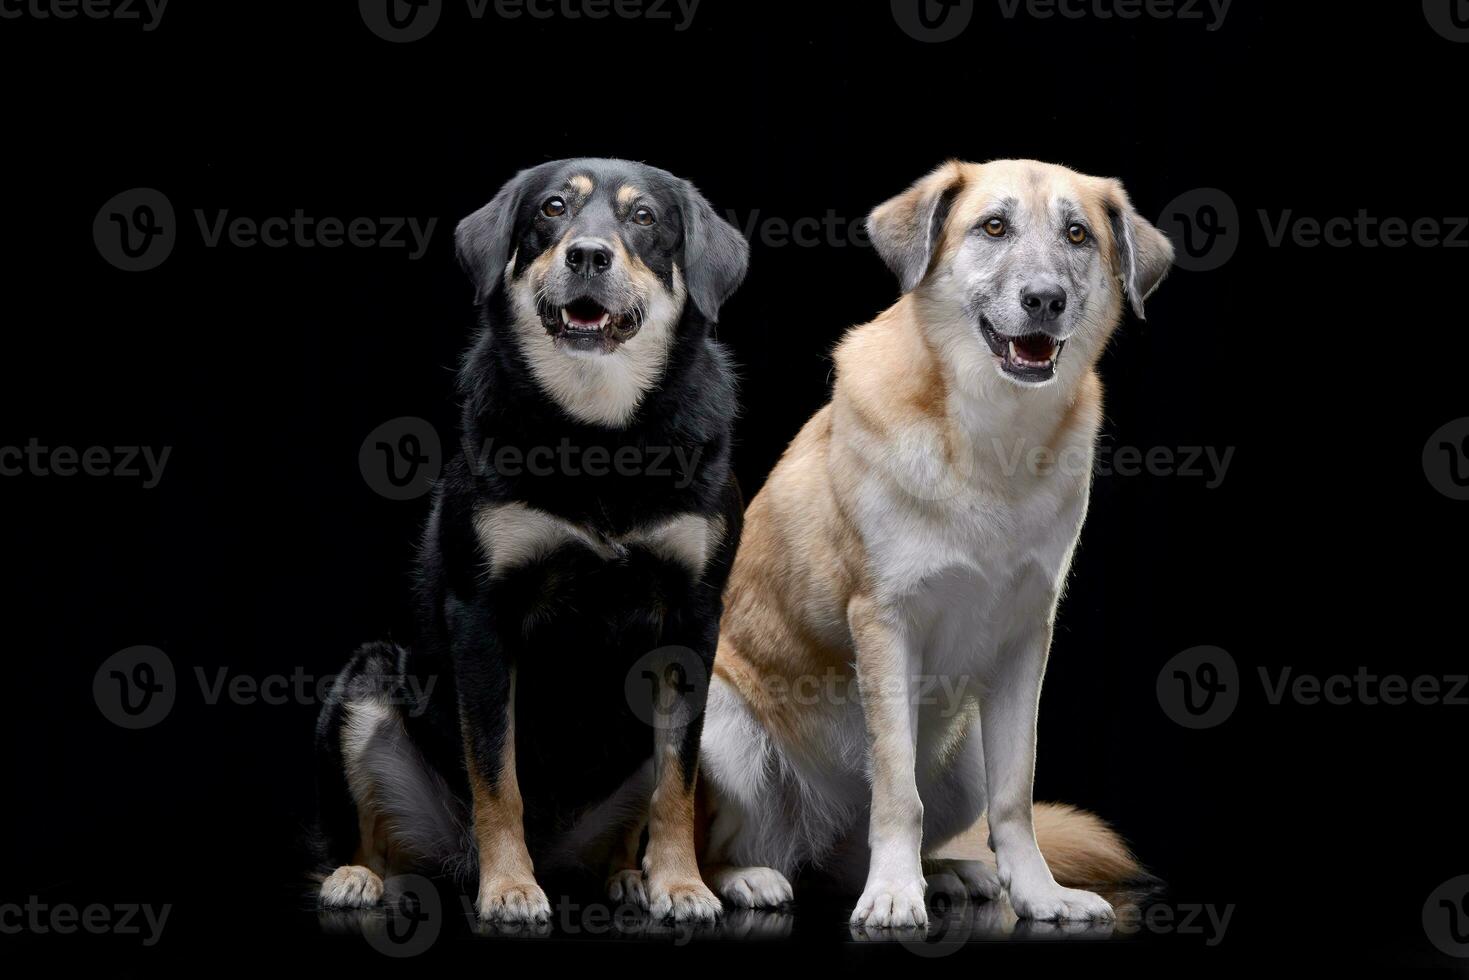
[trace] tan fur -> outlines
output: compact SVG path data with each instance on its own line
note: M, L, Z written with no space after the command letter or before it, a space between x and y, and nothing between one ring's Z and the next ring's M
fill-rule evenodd
M473 825L479 853L480 870L479 905L482 917L493 917L492 912L497 904L521 903L537 896L543 904L545 899L535 881L533 867L524 836L524 807L517 779L514 722L514 685L512 680L503 751L495 777L492 781L483 775L482 760L477 760L467 738L465 747L473 804Z
M1035 832L1040 849L1058 882L1071 887L1098 887L1136 881L1146 873L1119 834L1096 815L1066 804L1036 803L1034 810ZM994 869L995 858L987 843L989 831L987 818L981 818L974 826L936 850L933 856L938 858L979 861Z
M788 696L793 686L813 677L851 684L859 662L865 675L890 673L890 665L865 663L890 648L875 610L881 603L877 571L853 519L861 497L882 474L875 461L928 450L943 463L938 484L892 495L919 518L942 511L928 502L943 498L943 479L979 486L1000 499L1024 492L1024 479L1001 474L989 446L974 445L972 416L965 422L961 394L974 392L980 370L996 372L976 342L973 323L954 327L955 315L928 288L916 288L871 322L849 331L835 351L836 379L832 400L802 427L749 509L725 599L715 676L733 687L771 738L793 756L818 755L816 734L827 718ZM906 193L875 210L871 223L880 227L927 226L925 212L937 195L948 194L948 216L927 267L941 268L999 196L1041 202L1058 193L1078 203L1111 277L1124 275L1108 209L1130 207L1119 183L1031 161L1004 161L983 165L947 163ZM1016 413L985 420L998 430L1031 433L1028 448L1064 449L1093 442L1102 417L1103 386L1093 368L1120 316L1126 297L1120 283L1094 296L1097 327L1088 337L1070 340L1059 393L1028 401L994 398L995 411ZM1093 885L1136 878L1142 870L1120 839L1096 817L1070 807L1042 804L1035 808L1035 828L1043 852L1059 881ZM915 795L905 715L864 692L873 780L872 820L910 821L922 809L904 802ZM957 858L988 854L984 819L937 853ZM901 727L890 743L883 735L883 723ZM1143 245L1167 252L1166 240ZM873 714L886 716L874 731Z

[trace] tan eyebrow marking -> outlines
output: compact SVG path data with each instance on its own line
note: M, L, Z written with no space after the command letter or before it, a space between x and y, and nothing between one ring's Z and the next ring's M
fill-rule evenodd
M621 208L630 208L643 193L642 189L631 185L623 185L619 190L617 194L617 202Z
M590 176L579 174L570 177L567 182L567 186L584 196L588 196L592 194L595 188L595 184Z

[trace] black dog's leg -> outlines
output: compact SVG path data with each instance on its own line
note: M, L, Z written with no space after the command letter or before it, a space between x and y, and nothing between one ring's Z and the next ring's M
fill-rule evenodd
M450 630L473 811L473 825L479 860L479 888L476 906L481 919L512 922L546 922L551 912L546 895L536 882L524 831L524 810L516 770L514 709L515 677L513 661L494 630L484 601L468 603L450 598Z
M718 628L716 615L690 645L667 646L667 658L649 666L648 674L655 677L654 787L649 806L648 841L643 861L650 912L659 919L672 916L680 920L713 920L721 910L719 901L700 876L695 843L696 830L695 793L699 741Z

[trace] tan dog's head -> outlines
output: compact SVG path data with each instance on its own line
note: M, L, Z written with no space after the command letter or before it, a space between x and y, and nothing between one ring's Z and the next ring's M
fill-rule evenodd
M986 362L1011 381L1026 387L1046 385L1062 374L1078 376L1093 364L1119 320L1125 299L1141 319L1144 301L1169 270L1174 252L1166 236L1136 213L1122 187L1116 180L1086 176L1057 165L1021 160L973 164L949 162L870 214L867 228L880 255L898 277L905 293L913 293L926 329L963 365L977 371Z

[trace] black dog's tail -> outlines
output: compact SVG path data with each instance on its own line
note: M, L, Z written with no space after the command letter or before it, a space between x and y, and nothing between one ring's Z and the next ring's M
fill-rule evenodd
M361 863L363 848L371 848L391 867L411 866L426 873L472 880L476 852L465 805L415 743L408 726L424 707L418 700L422 695L405 683L408 654L403 648L384 642L366 644L355 653L325 699L316 730L317 825L307 837L318 875L323 877L342 865ZM365 842L362 827L374 828Z

